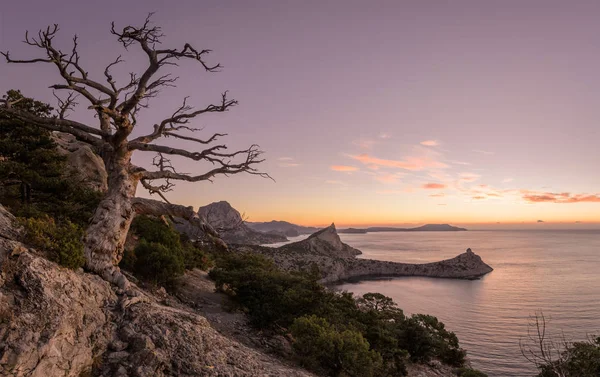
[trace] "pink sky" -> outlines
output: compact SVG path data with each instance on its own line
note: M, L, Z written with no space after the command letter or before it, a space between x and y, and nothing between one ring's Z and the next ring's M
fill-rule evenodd
M56 42L68 47L73 33L80 35L82 61L92 76L102 77L103 67L122 53L131 70L142 69L143 56L136 51L124 52L108 32L111 20L118 25L141 22L148 11L156 11L154 21L165 29L165 47L189 42L214 51L208 60L224 65L223 72L209 75L190 62L177 68L178 87L166 90L138 120L146 128L173 112L185 95L198 107L217 100L224 89L241 103L230 112L198 119L197 125L209 132L227 132L231 148L257 143L267 152L263 167L277 182L250 176L219 177L214 183L181 184L168 196L175 202L197 206L224 199L256 221L278 219L321 225L335 221L337 225L395 224L432 222L548 225L555 222L580 228L600 223L600 134L598 106L600 99L600 22L600 3L579 1L413 1L301 1L172 1L105 1L101 4L81 1L23 1L0 8L0 49L29 58L34 52L21 43L25 29L36 30L50 23L60 23L62 31ZM58 76L48 66L0 66L0 90L19 88L25 94L53 103L50 86ZM181 171L200 172L205 166L178 160ZM72 117L91 121L84 107ZM138 155L136 161L143 164L152 157Z

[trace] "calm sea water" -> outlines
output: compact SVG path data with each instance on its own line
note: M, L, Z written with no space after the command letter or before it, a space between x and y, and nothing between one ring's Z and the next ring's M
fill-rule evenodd
M470 231L466 232L432 232L345 234L340 235L343 241L363 251L363 258L418 263L424 263L454 257L469 247L495 270L480 280L470 281L424 278L400 278L343 284L339 288L357 293L379 292L393 298L406 313L423 313L435 315L457 334L474 367L488 373L489 377L506 376L533 376L536 370L521 356L519 340L527 335L529 316L541 311L550 318L549 330L556 335L562 332L571 340L582 340L589 334L600 333L600 231Z

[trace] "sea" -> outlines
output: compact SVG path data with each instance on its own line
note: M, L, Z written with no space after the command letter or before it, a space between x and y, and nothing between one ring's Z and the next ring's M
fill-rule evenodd
M344 242L362 251L361 258L414 263L425 263L451 258L470 248L495 270L479 280L461 280L411 277L362 281L341 284L337 288L361 295L368 292L379 292L392 298L406 314L423 313L433 315L445 323L447 329L456 333L473 366L492 377L517 376L534 376L537 370L523 357L520 344L526 346L532 317L542 312L546 319L548 339L581 341L594 334L600 335L600 230L513 230L509 231L425 232L384 232L361 234L339 234Z

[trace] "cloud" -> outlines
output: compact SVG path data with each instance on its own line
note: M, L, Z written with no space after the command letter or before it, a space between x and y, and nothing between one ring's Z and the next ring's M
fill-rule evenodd
M276 160L283 161L291 161L294 159L291 157L280 157Z
M337 180L326 180L325 183L335 185L339 185L346 186L347 184L345 182Z
M506 178L502 180L504 181L501 182L505 183L508 183L513 181L515 179L508 177L510 178Z
M434 194L430 194L429 197L445 197L445 194L443 193L438 193Z
M380 173L375 176L375 179L380 182L388 184L391 183L397 183L399 180L401 178L405 175L401 173Z
M479 153L487 155L493 155L494 153L494 152L483 150L478 149L474 149L473 152Z
M388 139L392 136L390 134L383 132L382 132L377 136L381 139Z
M522 198L529 203L579 203L583 202L594 203L600 203L600 194L572 194L568 192L559 193L543 192L538 192L526 190L521 190Z
M537 223L544 223L544 221L542 220L537 220Z
M421 145L426 146L438 146L439 144L440 143L436 140L427 140L420 142Z
M486 197L481 195L477 195L479 196L472 196L472 199L477 200L482 200L486 199Z
M353 144L357 146L362 149L371 149L376 142L374 140L368 139L361 139L353 141Z
M296 167L302 165L298 163L279 163L278 166L283 167Z
M378 194L388 195L392 195L405 194L411 191L403 190L381 190L376 192Z
M353 166L341 165L332 165L330 168L331 170L341 172L350 172L357 171L360 169L358 168Z
M361 154L359 155L351 155L350 157L366 165L384 167L405 169L406 170L417 171L427 169L434 169L447 168L447 165L430 157L408 157L403 160L395 160L383 159L371 156L367 154Z
M471 165L471 163L462 161L451 160L447 162L451 163L449 164L462 165Z
M481 178L481 175L473 173L461 173L459 176L459 180L463 182L474 182Z
M447 187L445 184L437 183L427 183L420 186L424 189L443 189Z

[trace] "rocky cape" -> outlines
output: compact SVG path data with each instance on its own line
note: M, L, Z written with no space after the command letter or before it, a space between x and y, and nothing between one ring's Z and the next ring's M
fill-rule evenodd
M481 258L469 249L465 252L451 259L425 264L412 264L356 258L361 252L342 242L338 235L334 223L332 225L312 235L308 239L274 248L259 246L239 246L233 249L239 252L257 252L272 258L277 265L286 270L310 270L313 266L317 266L321 274L320 282L324 284L334 283L352 279L369 279L383 277L419 276L428 277L462 279L477 279L493 270L490 266L483 262Z
M136 296L127 295L96 275L63 268L43 258L38 252L19 241L19 230L13 226L13 216L0 205L0 376L23 377L144 376L312 376L308 372L288 366L273 357L224 336L213 328L207 319L191 308L175 301L165 302L158 297L133 285Z

